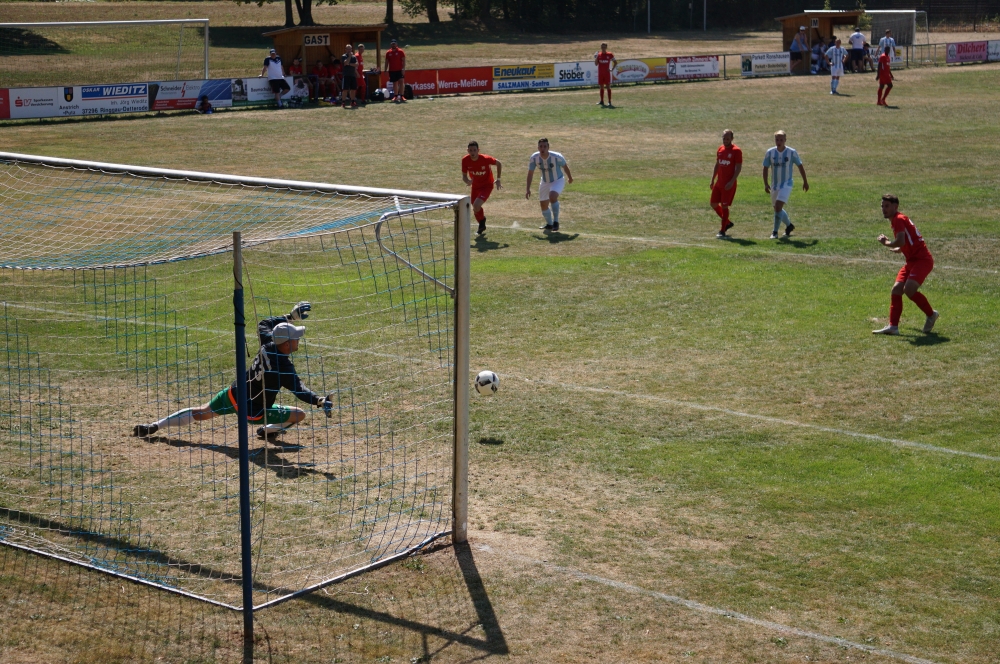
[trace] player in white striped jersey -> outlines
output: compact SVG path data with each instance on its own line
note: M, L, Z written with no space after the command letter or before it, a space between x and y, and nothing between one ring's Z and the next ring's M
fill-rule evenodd
M770 239L777 239L781 222L786 225L784 237L788 238L795 227L791 222L787 212L783 209L788 200L793 189L793 165L797 166L803 180L802 191L808 191L809 187L803 164L796 150L786 146L786 133L780 130L774 134L775 146L766 151L763 163L763 177L765 193L770 193L774 211L774 226ZM769 184L768 178L769 170L771 168L771 179Z
M878 49L878 54L884 53L886 47L890 47L890 57L895 59L896 47L896 43L891 34L891 29L885 29L885 36L879 40Z
M823 56L830 67L831 75L831 90L830 94L839 94L838 90L840 77L844 76L844 65L847 58L847 51L841 45L841 40L837 39L834 46L830 47Z
M541 174L541 181L539 185L539 201L545 224L542 229L546 231L559 231L559 217L560 209L559 196L567 182L571 184L574 180L564 156L560 153L549 150L549 143L547 138L543 138L538 141L538 151L531 155L529 161L526 185L526 200L531 198L531 187L535 170L539 170Z

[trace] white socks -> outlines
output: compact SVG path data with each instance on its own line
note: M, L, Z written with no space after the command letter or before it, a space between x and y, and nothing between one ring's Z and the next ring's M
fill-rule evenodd
M194 421L193 413L193 409L187 408L155 422L155 426L159 429L167 427L172 427L177 428L186 426L190 424Z

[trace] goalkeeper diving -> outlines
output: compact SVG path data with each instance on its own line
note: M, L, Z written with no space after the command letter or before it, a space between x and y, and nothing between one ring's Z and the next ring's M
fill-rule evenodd
M289 356L298 350L300 340L304 335L306 327L293 325L291 321L299 321L307 318L311 309L310 302L299 302L288 315L264 319L258 325L258 334L261 346L246 376L249 422L262 424L257 430L257 436L265 440L304 420L307 414L301 408L273 405L281 388L289 390L300 400L323 409L327 416L331 417L333 404L329 399L316 394L303 385ZM205 421L220 415L236 414L237 382L216 394L209 402L199 407L183 409L153 423L135 425L133 435L139 437L148 437L165 428L182 428L196 421Z

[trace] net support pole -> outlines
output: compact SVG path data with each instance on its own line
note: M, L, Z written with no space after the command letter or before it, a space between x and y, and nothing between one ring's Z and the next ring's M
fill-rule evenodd
M209 79L209 21L207 18L204 23L204 79Z
M253 607L250 512L249 449L246 376L246 349L244 303L244 292L242 282L242 253L241 232L233 232L234 281L233 304L234 308L238 443L239 451L239 495L241 554L243 634L243 664L251 664L253 660L254 635L253 630Z
M466 542L468 533L468 477L469 383L470 344L469 335L470 309L470 282L471 202L469 197L465 197L457 204L455 212L455 312L454 424L453 487L452 505L453 509L453 542L458 543Z

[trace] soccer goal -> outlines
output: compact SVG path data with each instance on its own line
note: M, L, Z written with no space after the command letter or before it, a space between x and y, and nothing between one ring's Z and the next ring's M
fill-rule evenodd
M0 23L0 87L38 87L178 80L209 79L209 19L178 19L169 20L21 23Z
M408 555L440 538L466 539L470 205L467 197L155 169L0 153L0 400L0 543L244 612L244 616ZM283 388L273 406L281 414L300 408L305 418L273 439L259 439L238 391L259 349L258 323L291 312L302 300L312 303L298 350L289 355L303 385L324 398L323 404L305 403ZM208 402L221 414L137 437L132 428Z
M866 10L865 15L870 21L871 32L870 43L876 45L884 35L887 28L891 30L897 46L914 46L922 36L925 43L929 43L929 28L926 11L908 10Z

